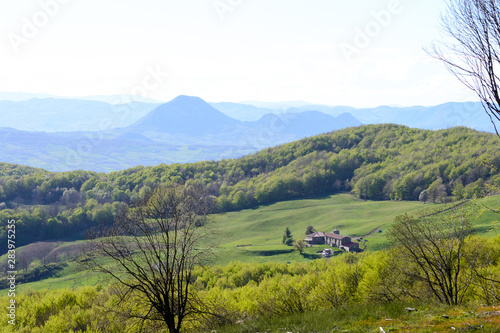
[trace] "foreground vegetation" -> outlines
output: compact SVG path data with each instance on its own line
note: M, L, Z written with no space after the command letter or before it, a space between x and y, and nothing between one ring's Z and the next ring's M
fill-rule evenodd
M219 213L250 208L285 200L352 191L359 198L377 200L420 200L428 202L445 202L450 200L476 197L488 192L489 185L497 186L500 181L497 171L500 164L500 153L496 149L499 139L494 135L463 128L435 131L420 130L396 125L372 125L346 129L289 143L238 159L134 168L107 174L83 171L52 173L46 170L0 164L0 252L5 250L5 225L9 219L15 219L25 232L18 238L19 246L37 241L67 237L96 225L110 223L119 210L159 185L169 182L203 186L215 199Z
M461 305L448 306L438 303L429 288L417 280L409 280L404 273L414 267L406 262L394 261L398 249L362 254L346 254L326 260L316 260L306 263L232 263L227 265L197 268L194 272L192 291L204 306L199 308L201 312L185 325L184 332L206 331L230 332L333 332L346 330L350 332L380 332L379 327L384 327L386 331L439 332L450 331L452 326L463 332L482 325L481 332L499 332L500 314L498 306L500 287L498 282L485 284L476 278ZM72 331L101 332L114 332L137 331L142 324L145 331L158 332L166 331L159 323L139 320L144 306L138 301L119 302L119 288L96 286L73 290L65 289L55 290L27 291L17 296L17 327L7 324L7 316L0 317L0 327L4 327L6 331L31 332L68 332ZM476 238L472 244L481 244L495 259L486 269L494 279L500 279L500 238ZM0 297L0 306L7 306L8 297ZM405 308L416 308L410 312Z
M481 212L467 204L423 219L430 222L434 220L438 231L448 228L439 221L448 221L454 225L460 211L469 212L471 225L467 232L480 232L486 228L488 237L455 235L453 229L447 237L433 239L443 243L439 248L452 254L439 267L451 264L451 269L456 271L458 262L463 268L457 276L459 298L454 306L444 305L431 286L439 280L433 278L427 282L419 264L404 253L404 248L393 246L380 251L350 254L346 253L327 259L311 260L313 252L301 254L292 250L296 255L309 261L253 263L232 262L228 264L197 267L193 272L190 290L198 305L194 316L184 323L183 332L208 332L214 330L218 332L379 332L381 327L387 331L435 332L480 330L486 332L499 332L500 310L500 236L495 236L494 212ZM110 280L95 276L87 277L90 286L75 289L76 284L59 285L57 289L47 290L47 283L36 285L38 290L31 289L30 284L20 286L17 297L17 327L8 326L5 318L0 320L0 327L22 332L118 332L143 330L154 332L166 331L162 323L154 320L142 320L146 306L143 298L130 295L125 299L121 298L123 290ZM475 207L494 206L499 199L492 197L479 202ZM398 225L405 226L400 222L410 215L401 215L395 220ZM3 296L0 300L0 306L6 305L10 298ZM333 197L340 201L349 199L344 195ZM71 264L66 268L76 272L77 266ZM386 227L391 234L400 229ZM439 211L451 206L438 206ZM414 217L423 215L415 211Z

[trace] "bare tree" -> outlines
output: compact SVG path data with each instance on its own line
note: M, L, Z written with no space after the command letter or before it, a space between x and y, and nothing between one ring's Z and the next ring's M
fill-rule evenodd
M439 301L448 304L461 304L472 284L476 267L475 256L469 252L475 248L468 246L467 241L472 229L470 221L471 211L463 206L444 213L437 212L418 218L406 214L396 217L395 223L389 233L389 237L394 244L400 248L398 252L399 260L416 266L416 270L406 272L412 280L425 282Z
M172 185L168 187L159 187L145 199L119 214L111 227L103 228L92 233L86 251L88 255L86 262L95 270L108 274L123 287L122 299L138 296L138 302L144 302L145 307L135 307L143 309L142 313L130 315L140 318L143 323L147 320L163 321L171 333L180 331L183 322L198 312L200 308L190 287L193 281L192 272L195 266L203 264L210 252L212 236L206 225L212 205L210 197L204 195L200 189Z
M500 136L495 122L500 122L500 105L499 78L498 74L500 62L500 1L494 0L448 0L448 11L442 16L441 21L443 29L448 38L444 41L434 44L428 52L434 57L442 61L451 73L455 75L464 85L475 92L480 99L484 108L495 128L496 133Z

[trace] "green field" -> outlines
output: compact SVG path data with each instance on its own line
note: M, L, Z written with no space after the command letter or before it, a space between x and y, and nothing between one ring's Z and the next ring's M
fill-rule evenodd
M364 201L347 194L340 194L322 198L288 201L241 211L215 215L212 218L219 244L213 264L226 264L232 261L253 262L265 262L269 261L280 262L305 261L318 258L317 251L321 251L324 247L319 245L306 249L302 255L289 246L282 245L282 236L286 227L290 228L294 239L304 238L306 227L312 225L318 231L330 232L336 227L342 234L350 236L362 236L381 226L382 232L367 238L366 249L377 250L388 246L384 232L397 215L407 212L414 212L428 206L418 202L388 201ZM104 277L89 272L79 272L75 262L69 262L69 266L59 273L59 277L20 285L18 290L48 288L53 289L102 283L106 284ZM81 241L59 242L51 252L64 260L74 257L81 245ZM32 252L36 245L32 244L18 249L19 257L26 251ZM0 256L0 260L6 259Z
M317 231L330 232L334 229L339 229L342 235L357 237L365 235L377 228L381 228L382 232L367 238L366 250L378 250L388 246L384 232L393 221L395 216L405 213L415 212L432 205L416 202L394 201L366 201L358 199L348 194L338 194L319 199L293 200L241 211L213 216L220 233L220 237L223 241L222 248L226 250L216 261L221 264L234 260L243 261L276 261L307 260L296 253L278 253L284 251L291 248L281 245L282 238L285 228L289 227L295 239L304 238L307 226L312 225ZM277 254L273 256L268 255L258 255L264 251L268 252L274 250ZM236 247L244 245L252 246Z
M500 231L499 229L500 225L500 213L492 212L490 209L500 210L500 196L494 196L475 201L480 210L479 214L473 222L475 234L477 234L489 237L497 236Z
M294 239L304 238L306 227L312 225L317 231L330 232L335 228L339 229L341 234L353 237L363 236L380 227L382 232L377 232L366 238L365 249L372 251L380 250L389 246L386 236L386 231L397 215L408 213L416 213L426 208L436 207L435 205L416 202L394 201L364 201L347 194L340 194L322 198L288 201L246 210L215 215L212 218L219 244L213 264L226 264L232 261L251 262L280 262L307 261L321 257L316 252L321 251L325 246L319 245L307 248L302 255L291 247L282 245L282 236L286 227L290 228ZM39 290L45 288L54 289L68 287L72 288L84 285L107 284L107 280L98 274L78 271L78 265L74 262L70 263L57 277L18 286L21 292L27 288ZM494 208L500 206L500 197L492 197L478 201L478 205L482 208L480 214L474 222L476 233L493 237L498 234L497 228L500 224L495 222L500 219L500 215L485 209L482 205ZM75 254L81 245L81 241L60 243L51 253L55 252L64 259L65 252L70 256ZM22 256L23 247L17 251ZM28 251L31 244L23 248Z

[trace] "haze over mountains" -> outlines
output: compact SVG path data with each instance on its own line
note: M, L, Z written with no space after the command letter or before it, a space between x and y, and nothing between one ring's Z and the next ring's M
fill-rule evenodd
M75 131L92 131L101 129L104 122L113 124L111 125L105 125L109 128L122 127L129 125L131 122L139 119L161 104L155 103L129 102L129 103L116 105L105 102L99 101L64 99L54 98L37 98L21 101L0 101L0 127L11 127L19 130L55 132L62 131L68 132Z
M2 143L0 150L0 161L28 165L58 171L81 169L106 172L142 165L148 165L239 157L265 148L305 137L363 124L393 123L426 129L439 129L462 125L485 131L494 131L480 103L449 103L433 107L382 107L371 109L356 109L348 107L334 107L318 105L308 105L304 102L278 103L267 103L250 102L260 106L237 103L208 103L197 97L180 96L165 104L130 101L122 104L113 104L108 102L76 99L44 98L22 100L22 95L15 101L0 101L0 139Z
M384 106L373 108L367 108L357 109L352 107L344 106L306 105L272 109L266 104L262 107L258 107L254 105L231 103L210 103L217 109L237 119L250 121L255 120L266 114L272 113L276 114L293 113L298 113L313 110L321 112L335 117L347 113L351 115L363 124L372 124L393 123L423 129L444 129L457 126L465 126L482 131L493 132L494 129L480 102L452 102L434 106L418 106L406 107Z
M204 137L208 135L217 135L226 130L231 130L241 124L241 122L220 112L198 97L180 96L169 102L159 106L137 122L126 128L130 131L145 133L155 133L160 134L165 133L177 135L185 135L195 137Z

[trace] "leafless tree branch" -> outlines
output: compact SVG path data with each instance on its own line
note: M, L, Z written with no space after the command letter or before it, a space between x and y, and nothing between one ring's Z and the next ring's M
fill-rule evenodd
M479 98L495 129L496 133L500 136L497 125L500 120L500 98L498 73L500 62L500 3L496 0L449 0L447 12L441 18L441 24L447 40L435 43L426 51L433 57L443 62L447 69L461 82L468 88L475 92Z
M192 272L196 266L203 265L212 254L214 234L207 224L214 202L199 188L172 185L159 187L147 197L119 214L111 227L103 227L91 233L86 248L87 260L84 260L91 269L108 274L124 289L122 299L139 295L147 304L142 313L130 315L141 320L159 320L164 322L170 332L179 332L185 319L201 311L201 306L192 291L191 285L193 281Z

